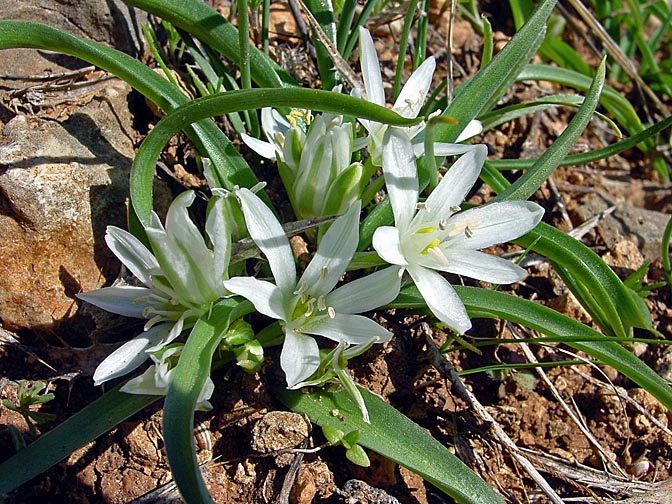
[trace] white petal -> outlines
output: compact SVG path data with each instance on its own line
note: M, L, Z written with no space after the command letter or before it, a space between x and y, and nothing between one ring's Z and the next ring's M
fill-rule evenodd
M285 339L281 353L281 366L285 373L288 386L290 389L304 381L318 369L320 363L319 348L316 341L310 336L303 334L299 334L287 328L285 330Z
M78 298L105 310L109 312L129 317L140 318L145 318L143 314L146 305L137 303L138 299L146 296L152 294L151 290L143 287L127 286L112 286L84 293L77 294Z
M411 265L408 269L411 276L427 305L432 312L437 318L459 334L462 334L471 328L471 322L468 316L464 305L449 282L438 273L420 266Z
M371 35L367 29L359 27L359 35L360 63L366 94L366 100L373 103L384 106L385 104L385 96L380 68L379 61L375 49Z
M435 156L442 156L440 157L459 155L466 153L474 149L476 147L473 145L469 145L454 143L435 143L434 150Z
M284 294L278 287L269 282L264 281L251 277L234 277L224 282L224 286L233 293L241 296L250 301L254 306L257 311L267 316L280 320L287 320L287 315L284 306Z
M401 269L393 266L381 270L343 285L328 295L326 301L327 305L333 307L337 313L353 314L366 312L386 305L396 299L399 293L401 282Z
M310 334L322 336L337 342L345 341L351 344L363 344L367 343L374 337L378 337L378 342L383 342L389 340L393 334L366 316L336 313L334 319L327 316L314 319L300 329Z
M375 229L372 241L372 245L380 257L385 261L391 264L402 266L408 264L401 248L400 236L400 232L398 228L389 226L382 226Z
M244 133L242 133L241 138L246 145L262 157L267 159L276 160L276 153L277 153L275 144L274 144L260 140Z
M456 140L456 143L458 143L468 139L476 135L481 133L483 131L483 127L481 122L477 120L471 120L460 134Z
M432 79L436 64L433 57L428 57L413 73L402 89L394 105L393 110L404 117L413 118L417 116L425 101L427 94L432 83Z
M412 145L407 135L401 128L388 128L383 145L383 153L382 157L384 178L394 215L396 227L403 231L408 227L414 214L418 196L418 187L417 170Z
M428 255L422 257L417 263L427 267L497 284L507 284L519 281L528 274L525 270L512 262L499 257L481 252L470 250L449 248L443 252L447 260L445 264L436 262Z
M249 233L252 238L267 258L277 285L283 292L293 292L296 287L296 269L289 242L282 227L275 216L262 200L248 189L242 188L237 191Z
M467 210L452 217L449 222L450 226L462 227L468 225L471 232L468 237L465 233L460 233L454 238L450 240L450 247L473 249L480 249L488 247L494 244L503 243L518 238L533 229L540 221L544 213L544 209L535 203L527 201L506 201L488 204Z
M156 370L156 365L151 365L144 373L130 380L120 388L121 392L132 394L157 395L165 395L167 391L167 385L158 385L155 378Z
M207 216L205 229L213 246L213 262L215 276L212 283L215 284L228 278L228 271L231 249L231 219L233 218L229 213L229 207L223 197L215 197L214 203L210 209Z
M159 324L132 339L117 349L104 360L96 369L93 377L95 385L99 385L106 381L122 376L132 371L141 365L150 356L144 351L159 342L170 330L171 324Z
M316 254L312 259L301 278L299 285L307 285L309 293L315 297L329 293L334 287L345 271L356 249L359 238L359 214L361 205L359 201L355 201L351 206L347 213L336 219L322 238Z
M106 233L105 240L108 246L121 261L140 281L146 285L151 285L150 274L160 267L158 262L154 256L143 243L130 233L124 230L114 226L108 226Z
M454 208L460 205L476 181L483 165L487 151L487 147L483 145L475 145L454 163L437 186L425 201L425 208L418 211L412 223L413 229L419 229L429 224L436 226L439 219L446 219L454 213Z

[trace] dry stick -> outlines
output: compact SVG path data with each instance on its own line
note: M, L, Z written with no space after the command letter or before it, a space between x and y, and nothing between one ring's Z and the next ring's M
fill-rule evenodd
M300 451L297 451L286 475L284 479L282 487L277 500L276 499L276 504L289 504L289 496L301 463L304 457L304 453ZM305 449L308 445L308 437L306 437L302 443L302 448Z
M611 390L618 399L630 404L668 436L672 437L672 431L643 406L635 400L627 395L627 392L622 387L606 384L595 378L576 369L575 372L598 387Z
M319 40L323 44L333 63L335 68L341 75L345 82L353 89L359 89L364 93L364 86L362 80L357 76L348 63L341 55L310 10L306 6L302 0L297 0L301 7L312 28L317 35Z
M480 403L473 393L467 389L450 362L440 352L434 342L431 330L427 324L423 322L423 328L426 334L427 346L427 351L435 368L454 385L460 397L470 405L475 414L479 416L489 426L492 433L499 442L504 445L509 453L525 470L554 504L565 504L544 478L531 463L521 452L521 451L490 414Z
M603 43L607 51L624 70L628 75L652 101L656 106L659 112L665 117L669 115L666 111L667 109L657 96L643 80L639 74L637 69L633 63L611 37L600 23L593 15L583 4L580 0L567 0L586 23L595 33Z
M587 428L584 421L568 406L549 378L542 368L538 367L534 369L564 410L579 428L589 441L599 452L603 459L603 463L611 464L623 477L628 477L625 472L609 455L599 442ZM520 342L518 344L530 363L538 364L538 361L526 343ZM507 323L508 326L515 338L520 339L512 325Z

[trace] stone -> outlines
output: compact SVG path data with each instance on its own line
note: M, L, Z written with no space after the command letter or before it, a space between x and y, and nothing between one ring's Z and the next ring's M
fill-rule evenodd
M0 272L0 320L8 330L33 329L52 330L55 324L71 318L76 310L78 292L95 289L116 278L120 266L103 241L106 226L111 224L124 227L126 220L129 172L134 152L133 141L127 136L125 125L133 124L127 103L130 87L121 81L112 81L85 105L61 123L22 115L17 116L0 129Z

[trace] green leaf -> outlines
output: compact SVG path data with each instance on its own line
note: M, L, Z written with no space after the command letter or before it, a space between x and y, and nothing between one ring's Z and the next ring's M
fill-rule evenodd
M590 120L596 108L604 83L606 63L606 59L602 59L588 93L582 105L563 132L544 153L537 161L535 165L493 200L527 200L545 182L569 151L582 133Z
M417 123L420 119L406 119L386 108L363 100L340 94L326 91L296 88L284 88L282 89L262 89L238 90L199 98L183 105L167 115L159 122L142 143L136 155L131 171L131 197L133 208L140 222L146 226L149 222L152 209L152 192L154 168L162 150L173 135L193 122L212 116L226 114L231 112L266 107L298 107L339 114L353 115L379 122L402 126L407 126Z
M645 389L659 400L668 410L672 411L672 389L668 383L644 363L616 342L581 323L549 308L512 295L480 288L455 286L455 289L466 307L470 317L475 318L505 319L562 341L565 337L567 345L584 352L612 367ZM390 306L396 308L417 308L426 309L426 304L415 287L411 286L403 289L399 296ZM576 341L583 336L586 341Z
M196 456L193 433L194 423L194 411L200 393L210 373L213 353L232 322L253 310L249 302L240 303L232 299L226 299L214 305L210 313L200 318L193 328L182 351L178 364L171 373L171 378L164 405L163 430L166 452L174 480L186 502L193 503L207 503L214 502L210 496L201 475Z
M0 465L0 494L7 494L40 474L67 457L71 453L80 448L152 403L159 400L162 396L138 395L119 392L120 385L104 395L36 440Z
M30 48L50 50L72 55L110 72L126 82L163 110L168 111L188 102L188 98L175 86L132 57L98 43L82 40L53 28L35 23L20 21L0 21L0 49L15 48ZM252 187L258 182L252 171L222 131L209 119L185 128L187 134L202 154L210 158L215 168L219 181L218 186L231 188L236 185L243 187Z
M371 424L365 423L362 419L360 410L347 392L343 391L332 393L321 391L307 393L277 388L272 393L292 410L305 414L315 423L323 427L327 426L345 432L360 431L358 444L380 454L418 474L458 502L468 504L491 504L504 503L503 499L478 476L438 441L405 416L377 396L364 389L360 390L370 416Z
M169 22L207 44L240 67L241 63L239 52L239 37L238 30L215 10L200 0L123 0L127 4L153 14ZM265 54L254 47L250 47L250 70L252 80L262 87L280 87L286 84L294 84L293 80L268 58Z

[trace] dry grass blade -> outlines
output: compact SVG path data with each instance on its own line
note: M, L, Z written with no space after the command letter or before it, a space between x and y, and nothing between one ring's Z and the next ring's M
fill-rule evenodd
M669 115L667 108L661 101L656 94L643 80L640 76L636 67L633 63L615 42L600 23L580 0L567 0L581 17L588 26L593 30L596 35L602 42L609 55L622 67L627 74L653 102L660 113L665 117Z
M605 466L609 465L613 467L621 476L626 477L626 473L616 462L610 455L608 451L602 447L598 440L592 434L581 417L569 407L547 375L541 367L536 367L536 372L569 417L574 422L590 443L599 453ZM539 363L527 344L520 342L519 345L529 362L536 364ZM516 330L511 324L507 324L511 332L516 338L521 339L518 335Z
M521 465L528 474L554 504L565 504L562 499L526 457L522 454L521 450L511 439L470 390L464 384L451 364L440 352L434 342L431 330L427 324L423 322L423 330L426 334L427 350L431 362L438 371L453 384L461 398L467 402L476 416L480 417L490 428L490 432L498 442L504 446L515 461Z

